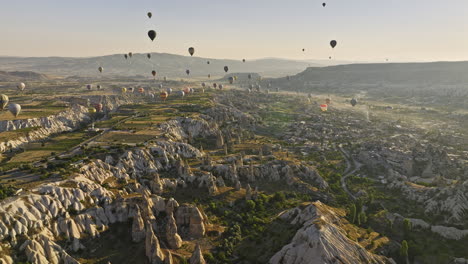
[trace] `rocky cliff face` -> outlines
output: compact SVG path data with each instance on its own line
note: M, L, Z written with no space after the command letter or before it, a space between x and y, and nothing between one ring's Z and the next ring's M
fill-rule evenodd
M80 124L91 122L88 109L84 103L80 104L75 102L76 97L62 98L62 99L72 103L72 106L68 109L57 114L45 117L28 119L8 120L0 121L0 132L11 131L28 128L35 128L28 132L27 136L23 136L4 142L0 142L0 152L4 152L10 149L16 149L24 144L40 140L48 137L53 134L74 130L79 127ZM91 96L88 98L80 98L81 102L84 100L91 103L102 103L104 111L113 111L121 105L130 103L129 101L117 96Z
M357 243L349 239L341 227L343 219L343 215L341 215L319 202L314 202L303 209L296 208L283 213L280 217L294 225L302 225L290 243L285 246L270 259L269 264L295 264L318 263L347 263L351 264L360 263L394 263L393 260L377 255L371 253Z

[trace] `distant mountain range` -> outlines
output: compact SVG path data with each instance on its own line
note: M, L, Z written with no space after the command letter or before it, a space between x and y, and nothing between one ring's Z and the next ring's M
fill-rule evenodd
M224 66L228 66L231 72L255 72L264 76L277 77L293 74L300 72L311 66L322 66L306 61L300 61L272 58L262 59L243 62L234 60L191 57L162 53L151 53L151 59L147 59L147 54L133 54L132 58L125 59L123 54L84 58L60 57L0 57L0 70L7 71L31 71L58 76L72 76L99 77L98 66L104 67L103 78L117 76L134 76L139 75L151 77L151 71L156 69L158 76L177 77L186 77L186 69L190 70L190 76L195 77L206 77L209 73L213 76L225 76Z

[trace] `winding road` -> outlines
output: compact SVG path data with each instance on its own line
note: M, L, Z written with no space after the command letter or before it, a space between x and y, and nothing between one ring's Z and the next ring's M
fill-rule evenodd
M346 179L350 176L354 174L356 172L361 168L362 164L353 159L351 155L344 150L340 145L339 148L343 155L345 159L347 165L343 175L341 178L341 185L345 192L354 200L358 199L352 194L354 193L350 192L346 184Z

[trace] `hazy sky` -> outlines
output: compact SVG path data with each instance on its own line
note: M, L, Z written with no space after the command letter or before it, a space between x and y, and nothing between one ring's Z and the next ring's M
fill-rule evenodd
M125 0L0 0L0 55L20 56L91 56L130 52L163 52L187 55L188 46L196 47L196 56L232 59L274 57L301 59L326 59L331 55L337 60L382 61L386 58L395 61L468 60L468 0L326 0L327 8L322 8L322 0ZM155 29L158 33L157 39L152 43L147 36L148 29ZM332 51L328 44L331 39L338 40L338 46ZM153 18L149 20L145 14L149 11L153 12Z

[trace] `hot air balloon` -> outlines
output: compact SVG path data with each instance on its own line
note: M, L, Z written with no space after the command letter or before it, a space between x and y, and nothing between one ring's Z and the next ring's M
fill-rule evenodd
M325 103L326 101L327 106L328 105L331 103L331 99L330 98L326 98Z
M330 46L333 48L335 48L337 44L337 41L336 40L332 40L331 42L330 40Z
M92 88L92 85L90 84L89 84L85 87L89 90L93 89Z
M195 51L194 47L190 47L188 50L189 53L192 57L194 55Z
M154 98L155 96L153 93L149 93L149 97Z
M103 71L103 67L100 66L98 69L98 70L101 74Z
M161 85L160 83L158 87L160 88L158 89L160 89L164 88L163 87L162 83Z
M188 75L190 74L190 70L188 68L186 71L187 76Z
M126 54L124 54L124 58L127 59L128 59L128 55Z
M168 93L164 91L160 93L160 98L162 101L166 101L167 97L168 97Z
M194 88L190 88L190 93L195 93L195 89Z
M97 104L93 107L95 108L97 112L101 112L103 108L103 105L100 103Z
M152 19L150 18L152 18L152 13L150 12L147 13L148 18Z
M228 78L229 83L232 84L233 84L234 80L234 78L232 76Z
M179 96L184 97L185 95L184 91L180 90L182 91L179 91Z
M151 54L149 52L147 55L148 60L149 59L151 59Z
M22 91L25 89L26 85L25 84L21 82L21 84L20 82L17 86L17 90L18 88L21 92Z
M331 55L329 58L330 59L332 59Z
M0 104L2 108L2 110L5 109L5 108L8 104L9 100L8 96L4 94L1 94L0 97Z
M201 84L203 88L206 86L206 83L204 82Z
M21 111L21 105L17 104L9 104L8 107L8 111L9 111L16 117L18 116Z
M213 83L213 87L216 88L217 88L217 84L215 83Z
M153 42L154 40L155 39L157 34L156 31L152 30L148 31L148 36Z
M223 85L221 84L220 83L218 87L221 91L223 89Z
M234 77L235 82L238 78L237 76L234 76Z
M210 63L210 61L207 61L208 66Z
M97 85L97 89L99 90L103 87L101 85Z
M124 95L127 91L127 87L126 89L125 87L121 89L121 91Z
M323 4L322 2L322 6L325 7L326 5L325 1Z
M155 77L157 73L154 69L152 72L153 77Z
M241 60L245 63L246 61L246 59Z
M134 89L135 88L132 87L128 88L128 91L131 93L135 92L134 91Z
M171 88L167 88L166 91L169 95L170 94L172 93L172 89Z
M303 47L302 51L305 52L305 49Z
M322 104L320 105L321 111L326 112L328 109L328 105L326 104Z
M208 74L208 78L211 78L211 74Z
M252 75L250 74L248 74L248 79L252 79Z
M145 89L141 87L138 89L138 91L141 95L142 94L144 93Z
M356 104L357 106L357 99L353 98L350 100L351 105L354 107Z
M133 53L131 52L129 52L128 55L131 59L133 55Z
M224 71L227 73L229 70L228 66L224 66Z
M96 113L96 109L94 108L90 108L89 107L88 112L92 114L95 113Z
M183 90L185 94L189 94L190 92L190 88L186 87L187 88L183 88L185 89Z

